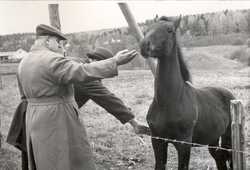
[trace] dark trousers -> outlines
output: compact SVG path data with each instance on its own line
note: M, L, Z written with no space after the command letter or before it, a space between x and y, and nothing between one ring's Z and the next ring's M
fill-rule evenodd
M28 157L27 152L23 151L21 151L21 158L22 170L28 170Z

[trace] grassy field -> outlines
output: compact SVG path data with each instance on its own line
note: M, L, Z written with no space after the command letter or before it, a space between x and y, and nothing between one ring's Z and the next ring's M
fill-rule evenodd
M88 132L89 139L96 157L96 163L99 170L124 170L128 169L139 170L151 170L154 166L154 156L149 136L143 136L144 145L132 131L131 127L127 124L123 125L104 110L90 101L85 106L81 108L81 112L80 117ZM153 97L153 78L150 71L146 70L135 70L133 71L120 71L119 76L111 79L105 79L104 84L112 91L124 101L127 106L131 107L138 120L142 122L146 123L145 119L147 111ZM219 67L215 69L210 68L202 69L198 66L191 70L193 77L193 82L196 87L212 86L221 86L230 89L238 99L242 99L245 105L249 99L249 67L244 67L237 63L232 67ZM14 111L19 101L19 97L15 75L11 76L4 76L3 81L4 89L0 90L0 109L2 124L1 130L5 140ZM215 164L208 152L206 148L193 148L191 157L190 166L190 170L215 170ZM20 169L20 154L18 150L3 142L3 148L0 152L0 170L11 170ZM174 170L177 168L177 159L175 150L172 146L169 148L168 165L168 170ZM206 50L209 57L209 49L192 49L192 52ZM224 56L222 51L219 57ZM218 61L224 62L223 59ZM250 121L248 115L247 120ZM197 61L197 64L202 64Z

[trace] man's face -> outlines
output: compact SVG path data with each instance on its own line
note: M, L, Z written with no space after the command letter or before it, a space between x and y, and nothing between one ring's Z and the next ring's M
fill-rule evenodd
M48 37L48 41L47 39L48 44L48 48L53 51L58 53L62 53L63 48L62 43L62 41L57 37L52 36Z
M69 49L70 45L67 41L68 40L56 40L57 44L58 45L54 44L54 49L53 47L54 50L53 51L57 52L65 56L66 58L67 54L67 50Z

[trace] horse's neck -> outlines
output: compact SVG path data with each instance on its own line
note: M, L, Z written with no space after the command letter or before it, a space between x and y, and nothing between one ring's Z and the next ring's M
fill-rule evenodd
M155 87L156 91L155 91L158 102L162 101L164 103L171 101L178 100L179 97L183 91L182 92L184 85L184 81L181 74L179 60L178 62L178 57L176 52L173 52L174 55L162 57L159 60L157 71L157 76L155 81Z

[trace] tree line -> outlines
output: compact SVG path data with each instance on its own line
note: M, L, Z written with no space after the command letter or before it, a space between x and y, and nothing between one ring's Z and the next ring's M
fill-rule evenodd
M230 10L223 10L225 11L218 12L183 16L180 25L179 34L181 39L191 44L191 41L193 41L198 37L216 37L219 35L227 35L241 33L248 35L250 35L250 10L238 10L234 11ZM139 46L128 27L124 27L122 28L106 29L86 32L72 33L66 35L69 40L70 46L68 50L69 55L77 57L84 57L88 52L92 50L97 46L102 46L106 47L110 49L115 53L120 50L126 48L131 49L135 49L139 50ZM28 52L35 39L35 33L19 33L17 34L6 35L0 36L0 51L15 51L21 48ZM128 64L125 68L129 68L146 67L145 61L137 57L135 60ZM144 33L150 25L157 21L158 17L157 14L154 18L146 20L147 21L138 24L141 29ZM185 43L182 44L185 46Z

